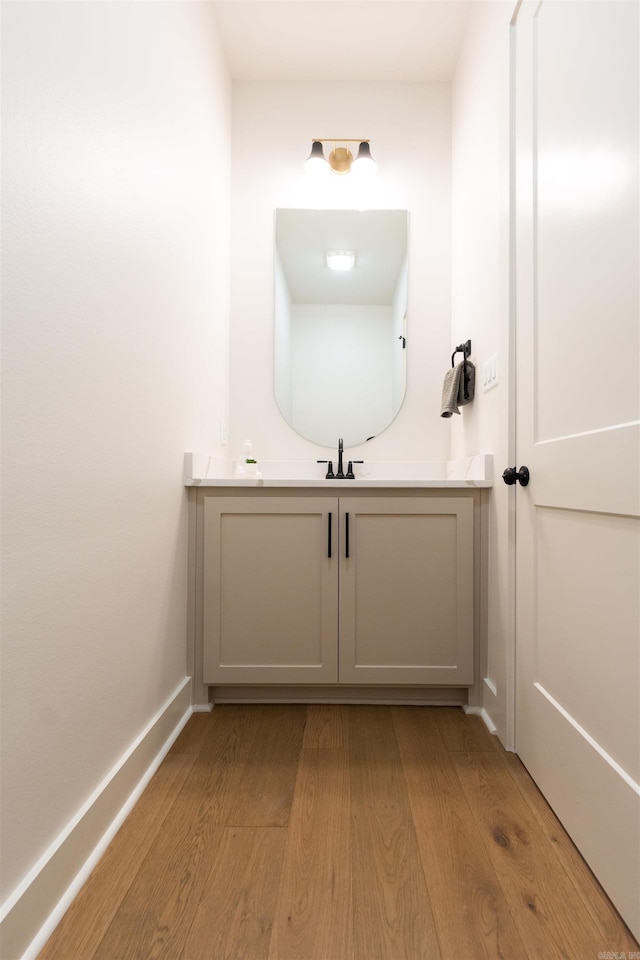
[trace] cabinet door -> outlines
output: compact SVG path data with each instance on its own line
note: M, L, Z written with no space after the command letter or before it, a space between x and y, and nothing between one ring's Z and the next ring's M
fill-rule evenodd
M204 505L204 682L213 684L230 683L329 683L337 681L337 585L338 569L337 546L337 498L224 498L208 497Z
M392 684L472 684L473 678L473 501L466 498L427 499L409 498L396 499L341 497L340 622L339 678L341 683Z

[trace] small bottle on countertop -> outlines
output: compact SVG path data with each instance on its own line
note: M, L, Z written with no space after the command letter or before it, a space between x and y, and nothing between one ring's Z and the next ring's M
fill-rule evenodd
M240 455L237 459L234 471L234 479L261 479L262 475L258 468L257 461L253 456L251 441L245 440L242 445Z

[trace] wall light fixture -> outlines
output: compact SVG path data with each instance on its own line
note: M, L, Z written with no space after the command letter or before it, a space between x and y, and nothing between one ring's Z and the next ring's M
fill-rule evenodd
M376 164L370 153L370 141L358 138L317 138L312 141L311 153L305 162L305 170L308 175L318 179L327 175L332 172L341 175L352 172L360 177L373 177L376 172ZM355 143L359 145L355 160L349 146ZM327 159L324 152L323 144L331 144L332 148Z

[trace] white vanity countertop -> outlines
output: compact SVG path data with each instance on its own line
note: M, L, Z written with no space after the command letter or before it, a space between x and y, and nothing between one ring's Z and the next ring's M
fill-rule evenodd
M326 467L313 461L259 461L258 468L263 476L259 479L253 478L233 479L234 463L220 460L202 454L186 453L184 467L185 486L218 487L323 488L332 489L337 487L351 489L378 488L484 488L493 486L493 459L490 453L453 461L369 461L363 464L354 464L355 479L325 479ZM346 470L348 457L343 463Z

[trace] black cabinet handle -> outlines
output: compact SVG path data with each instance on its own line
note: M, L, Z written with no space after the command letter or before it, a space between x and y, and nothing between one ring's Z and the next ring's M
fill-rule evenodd
M332 514L330 511L328 514L328 558L332 558Z
M349 513L345 513L345 557L349 559Z

